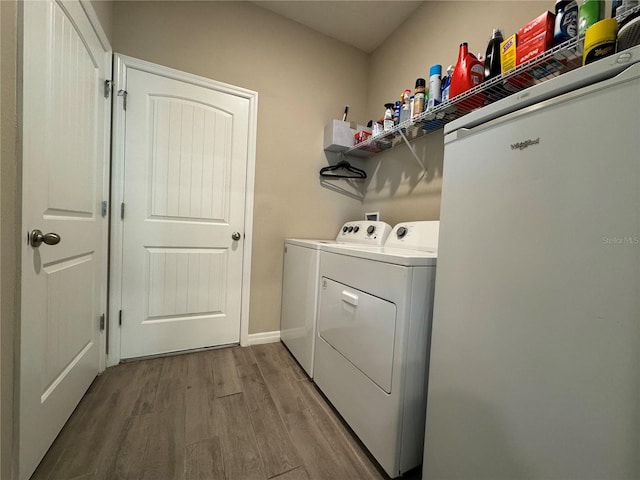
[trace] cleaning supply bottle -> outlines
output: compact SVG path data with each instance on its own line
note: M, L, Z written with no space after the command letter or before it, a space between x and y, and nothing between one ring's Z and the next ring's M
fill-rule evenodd
M418 115L424 111L425 103L426 82L424 78L418 78L416 81L414 93L414 99L412 115L414 116Z
M555 9L556 14L554 32L554 46L572 39L576 37L578 33L578 6L575 0L556 0Z
M433 108L441 103L441 93L442 95L441 86L441 81L442 65L431 65L429 73L429 95L427 107L428 110Z
M394 122L393 118L394 112L394 103L388 103L384 105L386 110L385 111L383 122L383 131L391 130L394 126Z
M491 39L487 47L484 63L484 72L485 80L488 80L501 74L500 45L504 40L500 30L494 28Z
M590 26L598 22L604 18L604 0L584 0L579 9L579 15L578 32L581 37Z
M460 44L458 60L456 64L451 78L450 87L449 98L452 98L478 85L483 81L484 75L484 65L473 54L468 51L468 44L465 42Z
M398 125L400 121L401 103L400 101L396 101L395 104L394 109L394 113L393 117L394 125Z
M402 104L400 114L400 118L399 120L401 124L411 118L411 91L406 89L401 96L401 100Z
M450 84L451 78L453 71L454 67L453 65L449 65L447 69L447 76L443 78L442 83L442 97L441 95L442 102L445 102L449 100Z

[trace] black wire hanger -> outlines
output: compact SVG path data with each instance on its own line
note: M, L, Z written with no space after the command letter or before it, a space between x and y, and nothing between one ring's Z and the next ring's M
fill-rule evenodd
M366 179L367 175L365 171L360 169L353 166L348 162L343 159L334 165L328 166L321 169L319 173L321 177L340 178ZM333 172L339 171L342 170L346 170L350 174L340 173L330 173Z

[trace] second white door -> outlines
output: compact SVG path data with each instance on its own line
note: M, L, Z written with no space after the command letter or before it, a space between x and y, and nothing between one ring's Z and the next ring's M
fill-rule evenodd
M241 97L191 82L188 75L178 80L175 70L165 76L160 73L128 66L126 70L126 125L124 129L124 202L123 215L121 359L239 342L241 308L245 198L249 129L249 99Z

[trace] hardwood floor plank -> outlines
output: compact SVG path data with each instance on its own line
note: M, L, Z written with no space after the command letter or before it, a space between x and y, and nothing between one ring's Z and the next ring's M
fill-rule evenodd
M96 376L92 383L89 387L86 393L87 395L90 394L94 394L99 392L101 387L104 383L106 375L105 374L106 371Z
M267 343L269 344L256 345L251 347L254 351L257 361L261 368L263 374L268 375L278 373L283 375L288 379L292 381L301 380L308 380L309 378L297 362L289 352L282 342Z
M175 388L181 390L179 394L171 395L172 399L176 401L171 408L157 410L150 415L149 437L143 464L141 480L184 480L185 466L185 450L184 446L185 418L184 387L179 385Z
M276 477L274 477L270 480L311 480L305 468L301 466L289 471L282 474Z
M219 437L214 438L205 440L187 446L185 456L185 480L225 480L225 474Z
M89 411L84 417L82 424L78 426L77 435L71 439L64 453L54 469L51 478L56 479L71 479L84 475L95 473L100 457L108 452L114 446L117 441L134 403L137 393L135 389L117 388L106 398L102 395L89 395L86 407Z
M94 403L94 396L90 395L85 395L78 405L69 419L64 426L56 439L38 466L30 480L49 480L52 474L55 470L57 464L67 449L71 446L82 430L85 415L91 414L91 407Z
M284 344L282 342L278 342L274 344L280 346L276 350L281 359L283 363L289 367L289 368L285 370L285 374L292 380L309 380L309 376L305 372L304 370L295 359Z
M301 397L300 392L296 387L293 381L288 378L282 373L278 372L269 374L262 373L270 393L281 416L285 416L289 414L302 411L306 409L303 399Z
M186 397L185 414L185 433L184 444L188 445L216 437L218 435L213 402L215 396L212 386L207 388L187 388L185 393Z
M187 387L196 388L206 388L214 386L214 381L212 367L212 362L215 357L214 351L205 351L186 355L187 363Z
M136 362L125 363L108 368L103 374L104 377L103 384L100 391L101 396L105 397L115 392L130 388L134 384L138 378L138 372L143 362L141 361L134 361Z
M277 348L280 345L273 343L267 343L269 344L253 345L251 348L255 356L257 362L263 374L263 375L282 374L289 367L282 360L280 353Z
M245 365L254 364L256 363L255 355L253 353L251 347L238 347L232 347L232 351L236 367Z
M244 394L228 395L214 400L216 418L220 426L220 441L227 480L261 480L266 478L263 469L259 451L251 425L247 422L248 414Z
M268 479L301 465L301 460L290 439L287 431L275 405L259 369L257 364L243 366L238 368L251 421L263 462L264 469Z
M350 472L350 478L366 480L373 479L383 480L385 477L380 472L367 453L364 446L355 439L352 432L348 429L311 382L298 382L296 385L302 394L304 401L320 432L324 435L332 449L334 457Z
M237 374L234 357L232 352L232 348L224 348L211 351L211 364L213 372L213 376L215 387L215 393L216 397L222 397L235 394L242 392L241 384Z
M154 413L169 410L174 410L180 406L184 409L188 369L188 362L187 355L178 355L174 356L161 358L163 362L157 389L154 407ZM184 410L181 415L184 417Z
M171 379L177 382L186 382L189 371L188 370L189 357L194 354L182 354L180 355L174 355L161 358L162 362L162 366L161 377Z
M101 460L98 465L94 480L137 480L142 477L143 461L145 456L150 434L150 426L152 418L152 414L146 414L129 417L126 421L117 444L101 455Z
M155 404L156 395L163 364L163 360L159 358L149 360L141 363L136 373L136 381L139 386L139 393L134 404L131 415L141 415L149 413L153 411Z
M291 368L283 354L289 355L284 346L280 343L269 343L271 344L256 345L251 347L254 351L260 370L265 380L270 393L279 411L280 415L284 417L289 414L302 411L306 408L298 390L295 386L296 381L310 381L306 375L304 380L297 380L291 372Z
M294 413L287 415L284 419L288 430L295 445L303 461L303 464L310 477L314 479L351 479L347 471L338 462L334 460L334 453L323 434L319 431L312 416L307 410Z

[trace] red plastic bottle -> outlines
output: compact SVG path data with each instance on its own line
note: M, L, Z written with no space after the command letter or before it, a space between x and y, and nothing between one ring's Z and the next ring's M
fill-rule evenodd
M468 44L465 42L460 45L458 59L453 72L451 80L449 98L453 100L453 97L462 93L480 84L484 78L484 64L476 58L473 54L468 52ZM481 104L481 99L477 99Z

